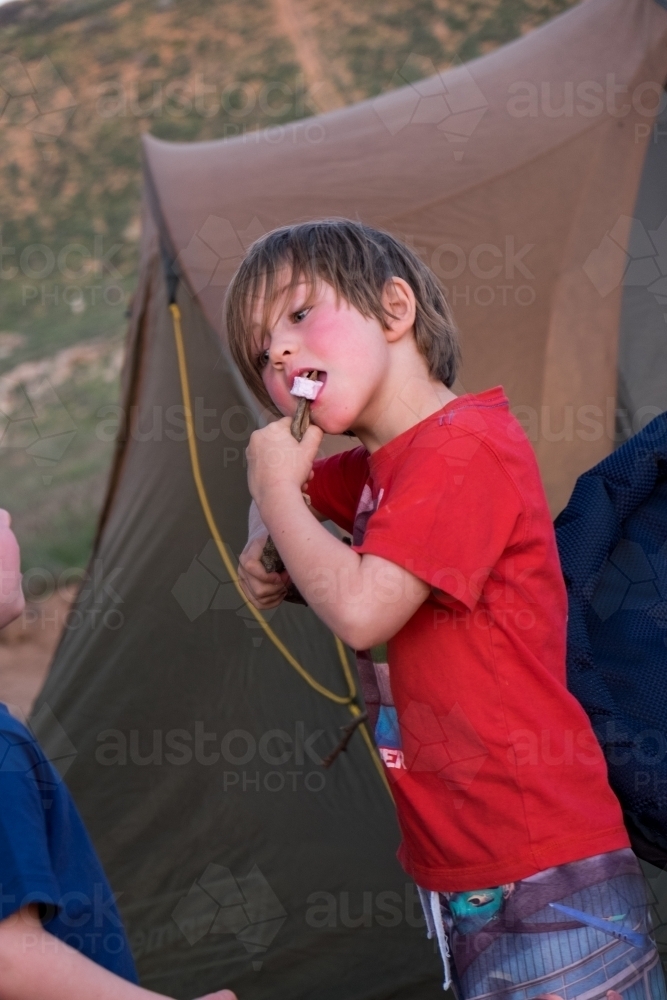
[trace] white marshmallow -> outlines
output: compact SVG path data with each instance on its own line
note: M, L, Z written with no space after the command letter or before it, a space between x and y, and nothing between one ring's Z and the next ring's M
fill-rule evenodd
M313 380L300 376L296 376L291 391L291 395L311 400L315 400L324 383L321 381Z

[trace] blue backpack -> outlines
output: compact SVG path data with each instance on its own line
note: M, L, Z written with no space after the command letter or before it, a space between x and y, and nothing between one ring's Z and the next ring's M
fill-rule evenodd
M568 686L588 713L607 761L610 782L621 804L635 854L660 867L667 867L667 413L663 413L608 457L578 479L570 501L555 523L558 546L569 599L567 666Z

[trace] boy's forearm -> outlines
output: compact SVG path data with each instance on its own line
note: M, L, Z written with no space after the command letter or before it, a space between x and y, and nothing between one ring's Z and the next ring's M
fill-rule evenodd
M298 487L286 487L273 491L262 505L260 514L278 549L291 579L307 601L329 628L343 640L354 646L358 640L359 626L364 617L364 609L359 606L363 588L360 556L327 531L305 503Z
M44 930L38 919L31 919L17 914L0 922L0 1000L157 1000L163 996L135 985L115 975Z
M258 506L254 500L251 500L248 517L248 542L252 541L254 538L268 533L268 530L261 517ZM310 512L318 521L323 522L329 519L315 509L312 505L308 504Z
M260 515L282 558L289 576L308 603L331 630L353 648L360 649L386 641L396 634L428 597L429 585L400 565L374 554L359 554L327 531L304 503L301 484L306 482L323 432L311 424L300 444L291 437L288 418L253 433L247 451L249 470L249 486Z

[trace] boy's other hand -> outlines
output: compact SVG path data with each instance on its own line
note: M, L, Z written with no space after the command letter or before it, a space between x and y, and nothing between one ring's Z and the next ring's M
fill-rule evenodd
M261 611L278 606L284 598L290 579L287 573L267 573L260 559L268 534L264 533L250 539L240 556L238 574L240 583L244 592L252 604Z
M0 508L0 628L4 627L20 615L24 609L25 601L21 586L20 553L18 542L11 528L11 517L6 510Z
M297 442L291 435L291 418L285 417L252 433L246 453L248 462L248 483L251 494L262 513L263 503L285 487L299 489L308 481L323 435L322 429L313 424L308 427L301 442Z

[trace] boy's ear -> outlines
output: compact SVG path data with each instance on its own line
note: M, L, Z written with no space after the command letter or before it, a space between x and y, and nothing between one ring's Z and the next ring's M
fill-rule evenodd
M404 335L413 329L416 315L416 301L414 291L408 282L401 278L394 276L386 282L382 295L382 304L384 308L387 327L384 332L389 343L400 340Z

